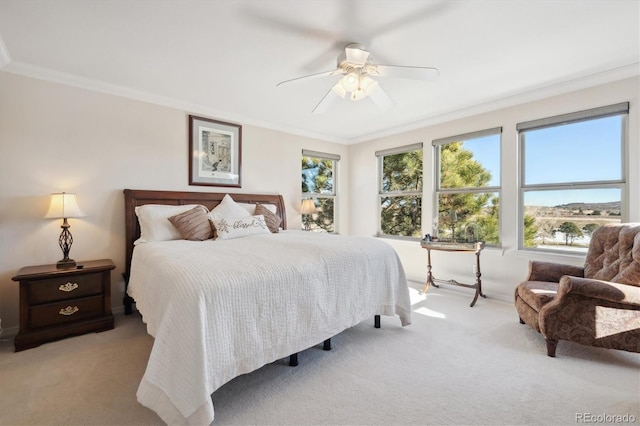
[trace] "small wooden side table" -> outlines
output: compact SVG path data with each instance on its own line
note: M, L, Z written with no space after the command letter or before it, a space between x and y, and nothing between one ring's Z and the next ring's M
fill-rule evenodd
M438 287L438 283L455 285L475 289L476 291L470 307L474 306L479 296L486 297L482 291L480 260L480 254L484 247L484 242L467 243L457 242L423 241L421 243L421 247L427 250L427 266L428 270L427 279L424 287L420 293L426 292L431 285ZM451 252L462 253L474 253L476 256L476 266L475 270L476 282L473 284L464 284L452 279L448 280L438 279L434 277L432 273L431 256L431 250Z
M111 259L103 259L79 262L77 267L66 269L58 269L55 264L23 267L12 280L20 282L20 329L14 341L16 352L38 346L43 343L58 340L65 337L92 332L104 331L114 328L114 319L111 309L111 271L116 267Z

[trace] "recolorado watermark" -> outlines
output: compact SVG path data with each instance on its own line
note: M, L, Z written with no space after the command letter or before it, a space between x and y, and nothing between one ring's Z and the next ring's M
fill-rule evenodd
M632 414L599 414L589 413L583 412L585 413L576 413L575 419L576 423L593 424L601 424L608 423L606 424L619 423L636 423L636 417Z

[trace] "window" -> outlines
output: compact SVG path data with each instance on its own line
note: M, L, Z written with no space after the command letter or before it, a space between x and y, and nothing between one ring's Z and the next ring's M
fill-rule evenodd
M519 246L523 248L556 251L565 251L586 253L592 232L603 224L621 222L624 205L625 179L624 151L629 103L623 103L614 105L518 124L521 157L520 216Z
M421 237L421 223L423 180L423 156L422 143L413 145L377 152L380 179L379 183L380 227L377 234L382 235L404 237Z
M444 241L483 241L489 245L500 245L500 179L501 127L486 130L435 140L433 142L436 165L435 192L435 204L438 212L433 219L433 231L435 236Z
M303 212L303 229L318 232L335 232L336 188L336 177L337 163L340 159L339 155L316 152L303 149L302 154L301 181L302 187L302 201L309 199L312 200L315 211L307 213Z

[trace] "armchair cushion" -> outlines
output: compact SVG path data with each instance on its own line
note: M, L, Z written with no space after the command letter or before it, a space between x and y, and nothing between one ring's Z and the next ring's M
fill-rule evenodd
M516 298L519 297L532 308L539 312L541 308L555 297L558 289L558 282L536 281L525 281L518 286L516 290Z

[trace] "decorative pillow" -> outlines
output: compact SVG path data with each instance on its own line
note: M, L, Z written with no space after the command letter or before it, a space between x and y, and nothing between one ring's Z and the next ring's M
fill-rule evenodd
M266 223L269 229L273 233L279 232L279 228L281 223L282 223L282 219L276 214L272 212L267 208L261 204L256 204L255 213L257 215L263 215Z
M209 212L208 217L215 225L215 221L226 218L248 217L252 216L247 210L233 200L229 194L226 194L222 201L213 209Z
M269 234L270 232L262 215L247 216L232 218L224 218L212 221L217 231L217 235L219 239L232 239L257 234Z
M249 214L253 216L255 213L256 204L249 203L245 203L239 202L241 203L236 203L240 206L246 210Z
M242 207L249 212L251 216L256 215L260 213L256 213L256 208L259 203L254 204L250 203L237 202L238 205ZM273 213L277 213L277 206L274 204L262 204L265 208Z
M197 206L192 209L177 215L167 218L178 230L184 239L189 240L201 241L213 238L213 231L212 226L208 218L209 211L203 206Z
M182 239L182 236L176 227L169 222L168 218L192 209L198 206L197 204L183 205L169 205L148 204L135 207L135 212L138 218L141 233L140 238L135 241L134 245L148 242L177 240Z

